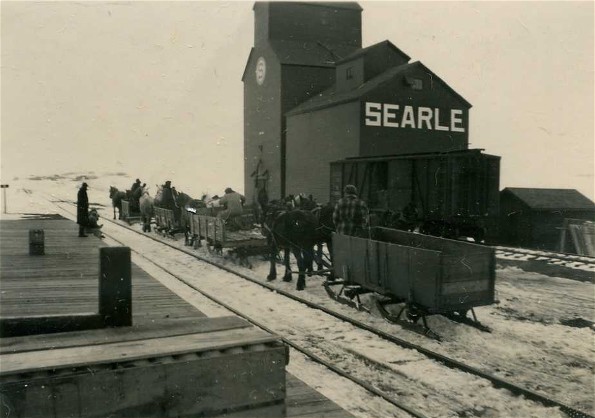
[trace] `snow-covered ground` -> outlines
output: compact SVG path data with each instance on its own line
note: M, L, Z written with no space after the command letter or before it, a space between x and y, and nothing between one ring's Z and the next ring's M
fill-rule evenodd
M463 325L454 323L440 316L429 317L428 324L443 337L442 343L432 340L386 322L374 310L371 314L355 311L328 298L321 285L322 278L309 278L307 290L298 294L309 300L323 303L337 311L355 316L362 321L407 340L515 382L519 385L544 393L569 405L594 415L594 328L588 326L579 328L562 324L592 324L595 318L594 284L527 272L511 267L500 267L497 271L496 288L500 304L475 309L479 320L493 330L491 334ZM122 189L129 188L134 179L128 176L106 173L87 175L72 173L43 179L21 179L12 181L6 190L8 214L1 214L0 219L18 218L20 213L41 213L56 212L56 208L45 199L75 201L78 188L83 180L90 185L88 193L91 206L99 209L102 216L111 218L112 212L108 191L110 184ZM372 400L320 368L293 352L288 370L358 416L368 416L365 411L358 411L356 406ZM481 402L470 398L466 416L555 416L551 409L515 410L504 405L494 409L484 409ZM148 264L135 259L138 264L189 300L195 302L200 296ZM268 270L267 262L254 258L252 269L242 268L227 260L229 266L264 281ZM448 387L451 383L446 376L432 374L431 369L418 369L410 372L425 374L435 387ZM386 350L379 341L372 339L361 345L362 352L374 352L376 357L382 359ZM210 315L227 315L227 311L205 302L200 302L200 310ZM197 268L195 263L171 252L171 263L184 264L188 269ZM278 288L295 293L294 283L285 283L280 280L274 283ZM215 268L202 268L200 276L221 275L221 271ZM332 341L338 336L328 329L324 338ZM385 411L386 416L397 416L384 407L378 407L377 411ZM343 332L343 340L355 339L355 335ZM197 249L203 257L216 257L201 249ZM263 304L271 303L266 296L260 296ZM421 410L425 410L423 400L418 402ZM383 358L385 362L390 364L391 358ZM109 233L109 223L103 228ZM223 287L219 295L226 294ZM442 416L436 412L429 416Z

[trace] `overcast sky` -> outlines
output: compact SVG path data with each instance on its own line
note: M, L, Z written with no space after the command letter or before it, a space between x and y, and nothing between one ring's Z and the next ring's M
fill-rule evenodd
M253 1L221 2L1 2L1 183L15 183L14 177L88 170L97 172L124 171L132 177L117 187L127 188L137 176L152 185L170 178L176 187L196 196L204 191L220 194L225 186L243 189L243 89L241 78L253 40ZM470 146L501 157L501 187L534 187L575 188L594 199L594 2L377 2L361 1L364 46L388 39L415 60L424 63L473 105L470 114Z

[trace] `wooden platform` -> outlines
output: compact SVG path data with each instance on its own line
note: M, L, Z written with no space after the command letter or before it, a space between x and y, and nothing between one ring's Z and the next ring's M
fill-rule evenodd
M92 312L97 311L98 301L98 281L99 267L98 248L105 246L104 242L93 236L83 238L78 236L78 226L71 221L64 219L34 219L0 221L0 317L32 315L62 315ZM132 264L133 310L133 323L139 325L157 320L205 316L150 276L136 265ZM45 256L29 256L29 229L43 229L45 233Z
M31 400L23 400L20 411L30 415L31 409L25 408L37 396L54 387L53 398L65 400L64 396L75 396L73 387L53 386L44 380L62 364L78 372L90 370L113 384L123 384L113 371L114 353L120 353L129 367L152 364L153 376L161 376L164 369L155 368L156 358L169 358L164 363L190 357L201 357L201 353L221 349L225 352L225 344L236 345L243 337L242 350L234 346L228 354L245 355L244 348L253 343L255 347L264 344L273 348L279 339L252 328L248 330L246 321L234 317L216 318L210 321L199 311L170 291L133 263L132 268L132 286L133 326L52 334L35 335L0 339L0 372L3 390L9 386L19 394L19 376L28 376L39 384ZM71 221L54 216L44 216L21 220L0 220L0 318L17 316L78 314L97 310L98 298L98 249L106 244L96 237L78 238L78 226ZM289 374L285 373L285 403L286 417L348 417L352 415ZM97 389L91 402L102 402L106 407L125 398L132 409L116 411L116 415L146 416L130 403L144 393L120 385L117 399L104 388L112 386L104 384L103 389ZM260 409L231 409L222 414L221 405L211 411L215 415L230 417L267 416L279 416L277 398L261 400ZM45 256L29 256L29 233L30 229L43 229L45 233ZM218 373L223 375L228 367L243 367L245 360L235 364L225 361L219 365ZM77 410L61 410L69 416L93 416L89 411ZM172 388L154 389L154 396L158 398ZM192 382L195 377L187 375L177 383ZM180 366L176 370L183 375L188 366ZM89 402L77 398L83 407ZM218 339L213 335L221 335L224 329L226 334ZM67 404L59 404L58 409L67 408Z

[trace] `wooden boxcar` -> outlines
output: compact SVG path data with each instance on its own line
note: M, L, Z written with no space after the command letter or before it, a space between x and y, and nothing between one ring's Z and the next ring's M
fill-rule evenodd
M368 204L371 210L400 212L411 203L415 205L419 218L425 225L426 232L430 234L454 237L458 235L470 236L480 240L487 237L493 239L497 234L499 203L499 177L500 157L484 154L479 150L464 150L445 153L428 153L392 156L352 158L331 163L330 201L335 202L340 199L344 185L351 184L356 186L360 195Z
M495 250L489 247L470 243L385 228L370 228L370 238L363 238L338 234L333 234L333 267L336 275L349 283L358 285L365 289L393 298L397 302L406 302L427 314L464 312L477 306L489 305L495 302Z

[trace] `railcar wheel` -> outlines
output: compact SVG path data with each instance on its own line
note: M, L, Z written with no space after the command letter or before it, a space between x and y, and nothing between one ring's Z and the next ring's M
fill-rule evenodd
M455 311L456 313L457 314L463 318L467 317L468 309L463 309L465 310L459 310Z
M422 316L422 315L417 308L413 305L408 304L407 307L407 311L406 315L408 319L409 320L414 323L418 323L417 322Z

